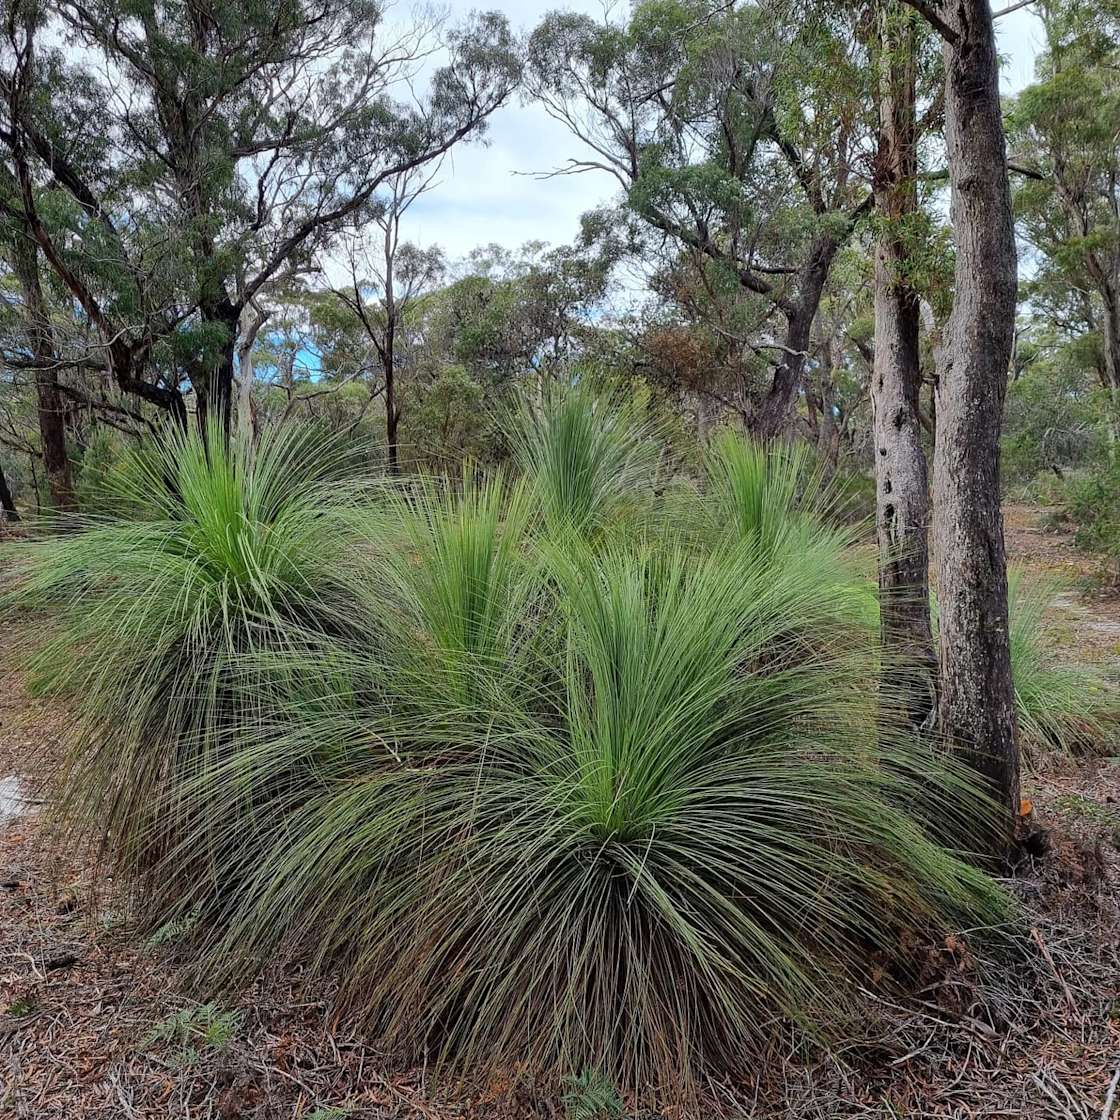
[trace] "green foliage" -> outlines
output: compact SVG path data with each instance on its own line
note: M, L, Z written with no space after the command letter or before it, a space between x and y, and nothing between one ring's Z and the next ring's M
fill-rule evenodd
M523 400L516 422L511 425L510 438L519 465L532 481L535 497L549 531L557 536L569 532L586 537L600 535L630 517L649 487L660 451L640 401L618 389L602 392L583 380L575 384L544 383L540 401Z
M622 1120L624 1110L622 1101L610 1080L592 1070L586 1070L567 1079L565 1092L562 1099L566 1120Z
M1052 330L1033 329L1019 340L1017 360L1022 369L1009 385L1001 446L1001 468L1004 485L1028 485L1039 480L1039 475L1053 473L1054 477L1099 463L1106 455L1106 423L1108 407L1092 370L1099 357L1099 339L1083 336L1075 340L1058 339Z
M66 679L101 687L89 714L101 734L74 747L113 794L101 800L116 843L123 824L141 858L123 861L123 879L159 925L200 913L190 940L198 981L219 990L271 959L298 960L308 977L331 975L345 1007L389 1048L473 1076L514 1067L557 1084L573 1070L588 1070L573 1104L613 1116L618 1092L686 1098L709 1071L742 1071L777 1015L824 1035L840 1025L835 1009L864 975L870 950L897 961L903 931L1002 921L1008 905L996 885L931 836L968 838L989 810L968 777L933 745L904 736L876 703L877 645L866 615L867 583L800 452L746 448L727 435L713 450L708 485L677 504L654 490L656 450L640 401L580 385L547 393L513 430L525 475L386 485L370 502L334 486L295 499L287 457L276 451L245 461L209 446L209 467L183 447L152 460L174 476L190 515L170 516L170 500L156 495L157 521L114 524L126 544L108 550L95 530L38 547L24 590L51 591L69 624L61 651L84 668ZM167 671L210 674L202 719L159 710L142 668L163 659ZM222 624L184 629L176 612L151 613L151 579L165 596L174 579L193 619L213 598ZM142 526L154 524L189 562L171 569ZM129 634L130 662L101 635L120 633L137 612L146 624ZM180 1024L161 1037L193 1046L199 1029ZM83 660L88 656L116 659L104 678ZM122 730L120 743L98 721L108 714ZM221 593L195 589L198 568Z
M222 1011L216 1004L208 1003L183 1009L158 1022L142 1041L141 1045L145 1048L161 1045L172 1046L175 1059L181 1064L189 1064L197 1059L201 1050L224 1050L232 1040L242 1022L242 1013L235 1011Z
M230 664L250 651L320 639L363 626L354 592L357 563L352 523L355 494L346 477L353 469L353 449L310 428L292 427L265 434L255 447L241 435L227 448L216 429L206 437L169 431L160 442L124 456L104 494L114 516L87 520L66 534L44 537L15 552L14 580L0 601L0 610L49 609L57 621L54 634L32 660L33 680L40 692L66 695L80 731L66 765L65 815L82 825L97 821L108 853L136 874L185 826L177 785L196 757L214 752L223 733L254 717L254 687L241 672L231 677ZM175 880L168 877L162 887L173 893ZM181 873L200 873L192 862Z
M1114 583L1120 582L1120 459L1108 459L1085 472L1071 477L1063 488L1065 510L1077 527L1076 540L1080 546L1100 554L1107 579Z
M379 1036L411 1052L426 1047L465 1070L521 1059L542 1073L593 1064L626 1086L691 1078L695 1061L735 1064L769 1009L809 1022L809 1008L859 966L867 940L889 952L900 925L945 913L996 916L999 897L982 878L933 845L901 807L918 797L960 807L967 787L930 754L868 735L874 716L856 683L873 669L857 629L840 650L802 645L822 605L802 595L806 565L785 554L780 569L746 553L700 560L677 548L585 550L568 539L545 550L555 596L520 614L524 626L508 632L509 655L472 664L474 708L450 709L446 697L389 684L389 711L374 699L356 658L349 700L325 696L291 711L292 732L261 747L253 766L268 767L298 742L333 741L348 747L287 815L243 889L226 900L208 969L239 960L250 963L294 941L313 968L339 975L343 999ZM245 770L212 780L246 781ZM417 639L387 626L406 646ZM385 683L385 655L374 672ZM454 650L448 676L462 663Z
M1110 744L1120 731L1120 691L1091 666L1062 663L1045 616L1059 589L1055 583L1042 579L1029 580L1022 572L1012 570L1009 579L1009 615L1011 655L1017 713L1020 730L1031 745L1071 750L1099 749Z
M725 525L732 538L748 543L753 550L769 554L793 533L806 543L829 536L826 527L840 500L838 484L826 479L822 467L807 444L800 442L782 442L764 448L725 430L712 441L708 457L708 501L705 506L716 526Z
M500 451L501 441L493 419L494 401L488 397L486 386L463 365L453 364L441 367L429 382L408 384L404 389L406 400L403 411L401 428L408 464L440 470L468 461L485 462Z
M147 941L148 947L155 948L181 941L187 937L197 925L201 914L201 907L195 906L182 917L170 919L153 932Z
M87 443L75 458L74 482L79 508L84 514L97 514L106 512L106 502L112 503L113 494L113 476L120 468L120 460L124 452L123 440L110 429L99 426L95 429Z
M304 273L327 237L369 216L381 189L402 167L422 168L440 160L452 146L483 134L489 115L509 99L520 80L519 48L505 18L497 12L476 12L438 35L442 64L429 68L422 92L412 86L412 67L436 48L433 23L418 18L409 30L387 32L381 3L370 0L288 1L228 0L209 15L206 34L196 34L176 0L100 0L74 16L57 4L36 5L34 18L11 23L12 44L28 62L21 74L22 105L14 131L49 141L24 144L37 184L36 210L54 272L105 346L144 357L119 375L121 384L144 377L145 400L182 408L181 383L189 381L199 402L214 397L219 377L229 377L242 308L283 279ZM56 157L46 151L66 150L66 175L43 174ZM125 86L130 90L127 108L114 95ZM173 122L162 107L178 104Z

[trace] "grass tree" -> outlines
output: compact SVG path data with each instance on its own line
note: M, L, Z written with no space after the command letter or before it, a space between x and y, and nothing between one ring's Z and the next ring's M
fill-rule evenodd
M1028 576L1024 571L1012 570L1009 577L1009 626L1012 668L1018 723L1025 742L1031 747L1069 751L1091 751L1103 748L1120 727L1120 696L1115 685L1092 666L1064 664L1057 649L1052 621L1048 616L1061 586L1048 579Z
M216 990L278 959L337 981L340 1006L394 1052L473 1079L500 1071L549 1085L591 1069L643 1102L694 1100L711 1074L742 1074L765 1047L775 1016L826 1037L875 953L905 973L907 932L991 925L1008 915L1002 891L962 857L995 811L967 769L883 714L875 688L879 646L866 577L801 451L755 448L730 435L714 442L702 486L661 491L653 475L657 449L642 410L618 390L596 392L584 382L545 393L512 427L521 475L392 481L358 492L318 473L334 452L306 433L265 433L257 447L185 436L129 462L131 519L31 544L21 566L15 602L56 608L61 629L37 663L43 683L70 692L82 721L63 780L72 821L100 835L152 928L187 928L198 982Z
M412 584L412 617L456 620L453 641L440 642L438 627L382 626L402 645L399 653L378 652L376 675L382 685L400 664L406 672L380 700L361 652L351 658L351 683L340 693L290 707L290 735L256 747L257 764L274 771L294 744L342 745L260 846L266 858L246 869L241 849L230 877L242 885L220 907L203 973L286 950L340 980L344 1005L389 1045L471 1076L518 1066L528 1076L558 1079L574 1070L596 1068L629 1090L680 1097L695 1093L705 1072L736 1069L764 1040L760 1025L776 1012L811 1027L817 1008L859 975L869 945L892 954L903 926L930 921L991 922L1003 913L999 895L983 876L931 841L912 805L951 807L960 836L969 810L984 811L963 774L906 738L871 734L876 712L859 685L872 670L873 632L861 626L813 643L833 610L833 588L804 571L818 560L796 548L766 555L746 545L707 557L667 540L639 545L521 537L518 549L489 532L491 571L521 560L515 611L476 631L487 635L481 656L464 659L457 610L447 613L449 587L460 605L469 601L460 552L415 553L413 563L429 572ZM414 656L426 661L425 680L457 682L467 673L471 689L415 688ZM440 504L436 516L464 526L462 515Z
M248 432L226 446L215 424L205 434L170 430L159 444L136 450L125 458L102 500L115 514L77 523L69 533L32 541L14 552L12 581L2 603L8 609L48 609L57 621L55 632L30 662L37 689L70 697L78 729L62 777L64 815L77 826L103 836L107 854L127 872L142 873L182 828L179 783L200 756L209 757L230 730L242 726L258 710L253 687L241 687L243 674L231 675L231 665L250 652L345 632L363 623L350 593L359 574L349 553L358 539L352 530L346 476L354 457L340 442L296 425L266 434L255 448Z

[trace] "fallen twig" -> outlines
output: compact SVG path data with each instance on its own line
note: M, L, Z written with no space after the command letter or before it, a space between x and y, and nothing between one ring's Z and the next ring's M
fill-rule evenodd
M1049 949L1046 945L1038 928L1031 927L1031 936L1039 948L1051 970L1061 986L1068 1005L1071 1011L1076 1014L1078 1010L1077 1004L1065 979L1059 971Z
M1101 1120L1110 1120L1118 1086L1120 1083L1120 1066L1119 1064L1110 1082L1101 1116Z

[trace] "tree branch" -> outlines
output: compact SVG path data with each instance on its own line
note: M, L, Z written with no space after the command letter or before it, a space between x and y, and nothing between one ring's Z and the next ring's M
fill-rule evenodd
M960 41L960 34L945 21L931 0L903 0L903 2L916 11L948 42L955 45Z
M1018 1L1002 9L992 13L993 22L1015 11L1025 7L1035 2L1035 0L1016 0Z

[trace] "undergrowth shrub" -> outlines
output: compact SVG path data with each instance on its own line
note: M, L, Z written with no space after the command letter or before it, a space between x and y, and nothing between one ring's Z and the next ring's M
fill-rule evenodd
M40 693L66 696L77 725L60 783L65 820L103 836L106 853L132 876L148 870L184 823L180 783L195 761L219 749L219 738L259 717L254 685L245 678L244 657L252 651L308 642L361 629L354 548L355 492L346 484L355 455L335 438L293 425L264 435L256 446L236 437L228 446L215 428L207 436L170 430L158 442L127 452L101 483L101 501L111 513L76 522L69 532L39 539L15 554L13 576L0 601L0 610L45 609L54 619L53 637L31 659L32 683Z
M1009 575L1009 633L1017 714L1020 730L1030 745L1068 750L1092 750L1108 747L1120 733L1120 691L1092 666L1067 664L1060 659L1054 638L1045 616L1059 590L1059 585L1049 579L1029 579L1023 572L1012 569Z
M1063 503L1067 514L1076 526L1076 542L1080 546L1101 556L1104 578L1115 584L1120 584L1120 458L1101 462L1087 471L1071 476L1063 487Z
M1003 893L954 849L984 825L988 804L943 752L896 729L874 690L878 660L866 569L796 451L761 452L729 437L714 447L705 486L657 498L653 432L585 387L545 398L514 433L524 474L385 484L368 501L343 488L280 487L264 449L227 463L219 446L198 450L185 483L212 472L215 509L164 498L156 521L116 524L125 545L101 544L102 528L36 546L21 593L55 600L66 626L41 663L52 681L72 687L96 735L74 752L99 777L101 820L147 858L123 864L155 927L182 930L199 982L217 991L273 961L297 961L307 977L331 976L343 1007L394 1051L470 1077L500 1071L559 1085L585 1070L629 1095L679 1099L696 1094L708 1072L740 1072L761 1053L776 1016L826 1035L873 953L901 965L909 931L984 926L1006 916ZM110 576L108 559L127 552L122 581Z

